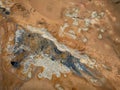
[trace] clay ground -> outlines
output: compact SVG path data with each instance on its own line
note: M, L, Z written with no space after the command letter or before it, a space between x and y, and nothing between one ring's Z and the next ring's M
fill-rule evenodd
M65 89L63 90L120 90L120 5L119 0L116 1L112 0L35 0L8 0L13 3L10 6L11 10L11 14L9 16L5 16L1 13L0 24L0 40L2 47L3 52L1 53L0 54L0 65L1 63L0 70L0 84L1 90L28 90L26 89L33 90L58 90L55 88L55 84L58 83ZM97 68L95 72L99 77L99 73L100 73L100 77L103 77L107 80L101 79L105 83L101 86L98 86L72 73L68 73L67 77L62 76L59 78L53 75L53 79L52 80L48 80L43 78L42 79L38 79L37 75L39 71L39 70L36 71L34 77L27 81L22 80L15 76L20 73L18 72L13 75L12 73L13 73L10 65L5 64L9 62L5 59L8 59L9 52L7 52L5 48L6 48L9 41L9 37L14 37L14 34L16 30L16 26L15 28L16 23L26 28L27 25L31 25L39 28L44 27L48 28L48 30L59 42L64 44L69 47L77 50L81 52L81 53L85 53L89 55L90 57L94 57L97 63ZM76 7L80 7L80 12L79 16L84 18L85 17L89 17L90 14L89 11L105 12L105 17L104 17L99 21L93 25L90 26L90 30L86 32L82 32L82 33L77 31L80 26L84 26L82 22L79 26L72 26L72 20L68 18L66 22L66 17L64 17L65 9L67 8L71 8L74 3ZM60 34L60 28L64 23L69 23L70 27L69 26L61 36ZM96 30L100 28L105 28L105 32L101 34L103 35L102 39L98 39L99 32L100 34L102 33ZM72 37L67 34L69 30L73 30L76 36L75 38ZM86 36L89 42L85 43L81 40ZM10 41L11 44L15 42L11 41ZM62 90L64 89L59 89Z

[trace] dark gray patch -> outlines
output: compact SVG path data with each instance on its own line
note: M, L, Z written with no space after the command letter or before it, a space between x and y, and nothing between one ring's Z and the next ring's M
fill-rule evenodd
M54 50L56 54L61 54L62 52L61 51L56 48L58 47L54 47Z
M25 31L25 32L22 36L22 40L23 41L19 40L20 41L23 42L18 44L23 45L24 45L31 48L32 51L31 50L31 54L35 53L36 54L41 54L41 52L48 55L48 57L52 58L50 59L54 61L56 60L60 62L69 68L76 74L80 76L82 76L81 70L82 68L82 72L84 72L89 75L92 76L94 75L89 71L91 70L87 69L85 65L81 63L79 59L73 56L68 52L66 51L67 52L63 52L59 50L58 49L53 42L47 39L42 37L42 36L38 34L32 33ZM16 54L20 55L19 54L24 52L24 49L21 49L15 52L15 54ZM30 46L32 41L33 43L34 41L36 43L34 46L34 43L33 44L33 46ZM32 48L36 47L37 48L33 49ZM19 48L19 47L20 46L16 47Z
M20 63L16 61L11 61L11 65L15 68L19 68L20 67Z

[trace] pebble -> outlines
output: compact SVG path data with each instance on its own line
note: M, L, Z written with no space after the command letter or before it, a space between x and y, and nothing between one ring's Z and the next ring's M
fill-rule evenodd
M67 31L71 34L75 35L75 32L72 30Z
M104 29L100 29L100 32L104 33L106 31Z
M92 18L96 18L98 16L97 11L93 11L91 15Z
M77 38L74 31L73 30L69 30L71 31L68 31L68 35L70 36L74 39L76 39Z
M117 38L115 38L115 41L119 41L119 39Z
M30 72L28 72L28 78L31 78L32 77L32 73Z
M78 28L78 33L79 33L83 30L81 28Z
M56 84L55 87L57 90L64 90L64 89L63 86L62 88L60 84Z
M67 77L66 73L65 75L64 73L64 77Z
M88 31L90 29L86 27L81 29L83 30L81 31Z
M77 18L73 18L73 23L71 23L75 26L78 26L79 24L79 20Z
M90 19L87 18L85 19L84 20L86 26L90 26L91 22Z
M85 36L82 40L85 44L88 40Z
M98 39L102 39L103 38L101 33L100 35L99 33L98 38Z
M103 12L101 12L100 15L102 17L104 17L105 13Z

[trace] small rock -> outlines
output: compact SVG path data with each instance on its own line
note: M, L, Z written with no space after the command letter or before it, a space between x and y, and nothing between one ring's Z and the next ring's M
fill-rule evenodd
M90 26L91 22L90 19L86 18L84 21L86 26Z
M103 38L101 33L100 35L99 33L98 38L98 39L102 39Z
M88 40L85 36L82 40L85 44Z
M28 72L28 78L31 78L32 77L32 73L30 72Z
M72 30L67 31L71 34L75 35L75 32Z
M96 18L98 15L96 11L93 11L91 15L92 18Z
M78 28L78 33L79 33L83 30L81 28Z
M74 20L73 18L73 23L71 23L75 26L78 26L79 24L79 20L75 18Z
M90 29L86 27L81 29L84 31L88 31Z
M71 31L68 31L68 35L70 36L74 39L76 39L77 38L74 31L73 30L69 30Z
M104 33L106 31L104 29L100 29L100 32Z
M66 73L65 75L64 73L64 77L67 77Z
M64 89L63 86L62 88L60 84L56 84L55 87L57 90L64 90Z
M101 12L100 15L102 17L104 17L105 13L103 12Z

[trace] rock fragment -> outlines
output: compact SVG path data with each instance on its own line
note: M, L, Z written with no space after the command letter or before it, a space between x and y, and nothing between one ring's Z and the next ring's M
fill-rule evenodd
M98 36L98 40L99 38L100 40L103 38L102 34L99 34Z

